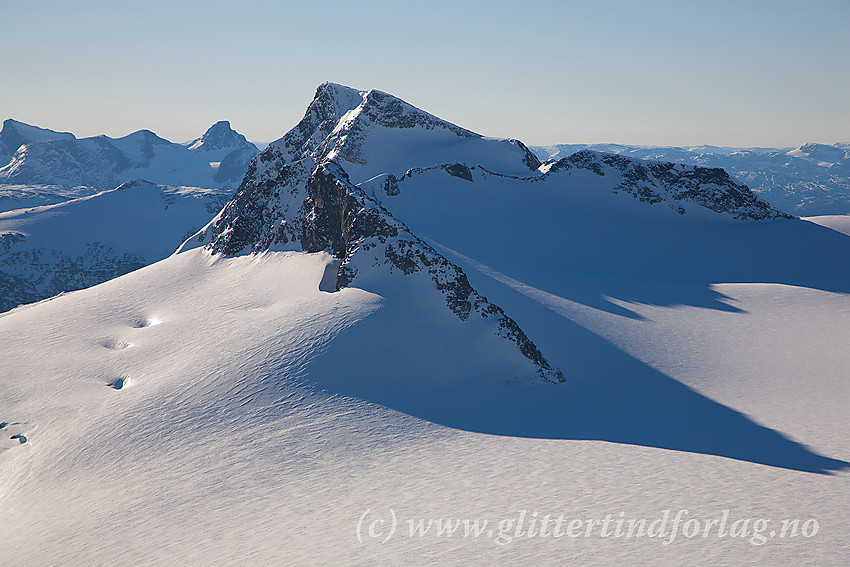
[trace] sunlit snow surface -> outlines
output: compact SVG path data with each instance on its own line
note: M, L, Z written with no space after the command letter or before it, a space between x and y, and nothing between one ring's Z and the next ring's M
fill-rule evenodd
M29 440L9 439L2 444L0 496L6 529L0 543L0 563L5 565L178 564L551 564L569 558L584 564L707 564L728 563L840 565L847 545L847 511L840 505L850 489L848 473L824 474L848 457L847 383L842 372L850 363L843 339L850 333L850 308L845 293L779 284L712 284L709 289L733 309L608 300L631 315L530 289L518 294L516 280L501 285L493 268L470 277L487 292L528 304L521 324L558 356L570 379L566 385L525 386L504 371L521 363L494 336L458 324L445 308L352 288L333 293L318 291L329 257L282 251L221 260L197 248L99 286L15 310L1 317L0 421ZM816 518L821 528L815 538L775 539L756 547L739 538L680 538L667 547L659 539L519 538L501 547L490 538L394 537L386 543L357 537L357 521L368 508L372 518L394 512L399 518L515 518L521 509L588 519L623 512L629 517L659 517L663 509L688 509L692 517L709 519L730 508L733 518ZM458 345L477 344L472 352L458 352ZM811 453L776 433L809 445Z

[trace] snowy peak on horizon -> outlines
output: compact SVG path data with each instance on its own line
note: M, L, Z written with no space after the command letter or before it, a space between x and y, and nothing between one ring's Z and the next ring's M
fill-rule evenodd
M846 160L850 160L850 151L837 145L831 145L816 143L806 143L793 150L787 152L786 155L797 158L810 160L822 167L831 167Z
M20 146L37 141L64 140L72 140L77 138L72 133L66 132L60 132L34 126L9 118L4 121L0 134L0 167L5 166L11 159Z
M221 158L222 158L232 151L247 148L253 149L257 154L260 150L253 144L248 141L245 136L235 131L231 126L230 121L219 121L212 125L201 137L194 140L188 145L188 149L194 151L222 153Z
M26 143L17 147L10 161L0 168L0 184L53 185L66 187L83 186L106 190L136 178L143 178L162 185L235 188L241 180L251 159L258 153L258 149L230 127L227 121L217 122L200 138L196 140L195 149L171 142L146 129L140 130L119 138L102 135L78 139L72 134L54 133L7 120L9 135L1 139L9 138L12 145L21 137L14 137L19 130L29 134Z

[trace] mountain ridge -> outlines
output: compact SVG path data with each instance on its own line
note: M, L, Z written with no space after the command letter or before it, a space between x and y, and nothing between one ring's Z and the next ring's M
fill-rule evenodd
M532 151L542 160L558 160L581 150L590 150L621 155L643 160L673 162L707 167L722 168L775 207L798 216L850 213L850 152L845 144L829 144L805 143L795 148L747 148L704 146L648 146L613 144L563 144L531 147Z

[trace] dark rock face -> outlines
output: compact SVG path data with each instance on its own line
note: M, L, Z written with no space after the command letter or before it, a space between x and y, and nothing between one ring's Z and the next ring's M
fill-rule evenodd
M301 217L303 200L306 196L306 183L315 164L308 158L289 164L280 165L280 169L269 168L259 172L258 162L275 154L266 150L252 162L247 173L235 195L224 208L209 232L198 236L198 240L202 243L211 238L207 245L213 252L232 255L245 251L260 252L274 245L298 242L301 236Z
M532 151L522 142L518 140L512 139L511 142L514 143L522 149L525 153L523 160L530 170L536 170L543 164Z
M398 183L398 179L393 174L388 174L386 178L382 183L381 188L387 195L391 196L398 195L399 191Z
M472 173L469 168L464 164L458 163L443 166L443 169L452 176L467 180L468 181L473 182L474 180Z
M573 169L586 169L600 176L604 176L604 172L598 161L598 153L584 150L557 161L549 168L548 172L566 171Z

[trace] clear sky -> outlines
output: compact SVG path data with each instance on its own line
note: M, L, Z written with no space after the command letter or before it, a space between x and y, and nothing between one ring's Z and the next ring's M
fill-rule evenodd
M116 137L145 127L175 142L195 138L216 120L225 119L252 141L269 141L279 137L300 119L318 84L329 80L361 89L374 88L390 92L431 113L486 135L519 138L529 144L600 142L664 145L796 146L804 142L850 141L850 0L537 1L347 1L297 2L253 0L188 2L177 0L116 1L0 0L0 64L0 116L87 136L104 133Z

